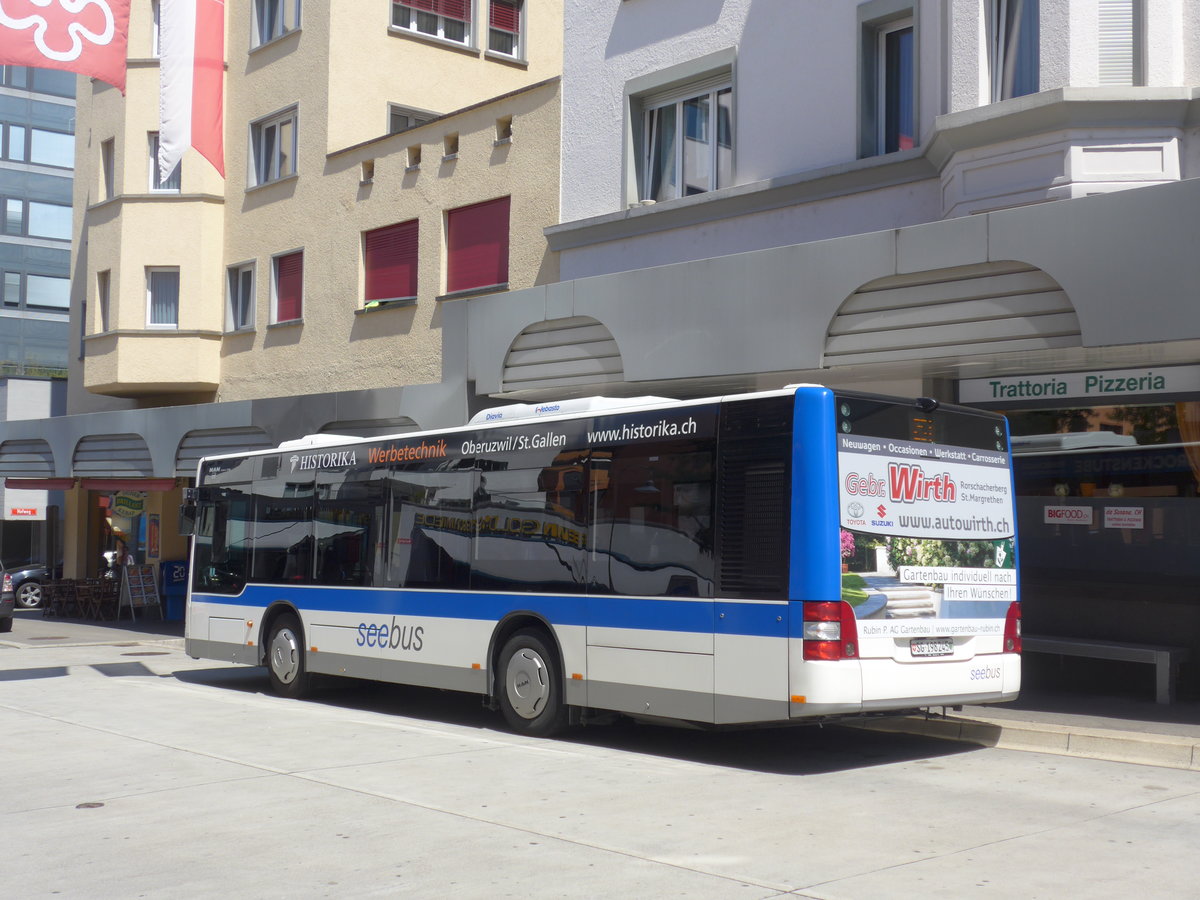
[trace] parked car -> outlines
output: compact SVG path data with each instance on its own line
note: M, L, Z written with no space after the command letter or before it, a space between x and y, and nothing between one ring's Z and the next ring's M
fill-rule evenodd
M13 624L15 601L12 577L4 568L3 563L0 561L0 633L12 631Z
M41 605L43 598L43 585L51 579L49 569L43 565L28 565L9 569L17 608L28 609L36 608Z

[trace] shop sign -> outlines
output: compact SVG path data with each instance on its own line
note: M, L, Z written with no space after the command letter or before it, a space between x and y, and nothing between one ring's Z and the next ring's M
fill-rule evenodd
M43 518L40 510L34 507L10 507L8 511L10 519L21 518Z
M1144 507L1136 506L1132 507L1124 506L1120 507L1104 507L1104 528L1144 529Z
M122 491L116 493L113 497L111 509L117 515L127 518L137 517L145 510L146 493L139 491Z
M1084 525L1089 526L1093 524L1093 509L1089 506L1044 506L1044 523L1060 525Z
M1200 392L1200 366L1177 366L1013 376L960 380L959 385L959 401L965 403L993 403L1035 400L1120 399L1127 396Z

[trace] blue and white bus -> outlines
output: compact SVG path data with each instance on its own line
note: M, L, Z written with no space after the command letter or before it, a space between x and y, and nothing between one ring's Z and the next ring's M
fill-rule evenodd
M1020 630L1009 437L1003 417L925 398L905 401L802 384L775 391L700 400L594 398L484 410L463 428L360 439L320 434L270 450L203 459L184 513L195 522L185 642L190 656L266 666L276 692L303 697L314 675L329 674L477 693L518 732L542 736L601 714L710 725L792 722L1016 698L1020 679ZM862 574L841 571L849 550L874 562Z

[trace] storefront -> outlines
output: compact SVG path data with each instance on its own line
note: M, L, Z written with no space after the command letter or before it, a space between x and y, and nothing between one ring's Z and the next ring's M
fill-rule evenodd
M1009 417L1014 443L1024 625L1027 633L1185 646L1200 655L1200 365L1024 375L965 380L959 383L959 401L1004 411Z

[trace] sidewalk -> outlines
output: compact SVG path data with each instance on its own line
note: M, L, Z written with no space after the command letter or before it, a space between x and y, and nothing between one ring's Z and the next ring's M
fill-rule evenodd
M1186 700L1169 705L1156 704L1148 691L1145 696L1026 688L1015 703L965 707L960 711L933 709L932 714L875 719L847 723L873 730L914 734L1001 748L1109 760L1200 771L1200 701ZM43 618L38 611L19 611L13 633L0 635L0 650L53 646L85 646L91 644L153 644L183 649L183 621L160 621L152 614L135 621L97 622L73 619Z
M914 734L1007 749L1038 752L1200 771L1200 702L1184 701L1164 706L1148 699L1026 689L1015 703L965 707L960 711L934 710L935 715L919 715L870 721L862 726L874 730Z

